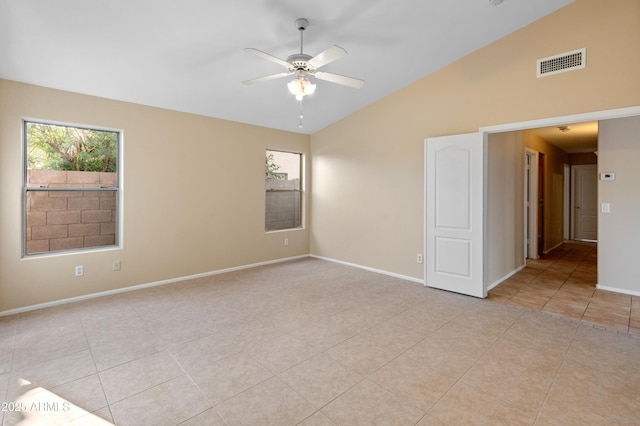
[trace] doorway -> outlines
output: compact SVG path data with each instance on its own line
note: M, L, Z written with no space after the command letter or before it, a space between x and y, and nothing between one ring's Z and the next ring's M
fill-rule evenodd
M525 251L523 214L520 209L522 205L514 209L513 204L491 203L492 198L508 199L511 194L486 185L490 179L485 172L483 187L484 195L483 206L498 214L486 214L484 222L484 231L482 240L483 252L493 254L483 258L483 278L477 285L478 293L486 293L524 268ZM487 138L493 134L540 128L546 126L564 126L587 121L596 121L635 116L640 116L640 106L586 113L498 125L481 127L478 132ZM497 167L506 175L510 175L510 179L496 180L497 184L504 183L514 189L513 194L523 190L522 183L515 185L516 180L522 179L522 172L518 171L517 175L512 174L520 167L512 167L508 170L504 167ZM429 253L428 246L434 236L427 223L430 217L425 206L425 253ZM490 164L498 158L515 153L516 149L510 149L494 158L487 157L487 146L483 158L483 163ZM559 172L547 182L555 187L559 182L562 187L562 165ZM561 224L558 228L560 232L560 244L562 243L564 232ZM522 150L516 155L522 165ZM554 199L555 204L563 204L562 195L559 200ZM430 195L425 184L425 200ZM425 178L429 169L425 167ZM425 278L429 275L425 268ZM497 164L503 163L497 160Z

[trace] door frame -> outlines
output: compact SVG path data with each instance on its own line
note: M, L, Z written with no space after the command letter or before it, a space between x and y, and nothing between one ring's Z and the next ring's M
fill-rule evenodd
M525 190L524 210L525 214L524 227L524 260L526 264L526 259L538 259L538 192L539 152L527 147L525 150L524 162L525 160L525 176L524 180ZM530 198L534 199L533 206ZM529 199L526 198L528 193Z

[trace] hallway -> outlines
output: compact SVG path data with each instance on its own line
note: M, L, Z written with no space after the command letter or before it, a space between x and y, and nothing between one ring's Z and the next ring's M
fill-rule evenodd
M640 297L595 289L597 281L597 243L571 241L536 260L528 260L526 267L488 292L488 299L572 318L596 327L618 332L640 335Z

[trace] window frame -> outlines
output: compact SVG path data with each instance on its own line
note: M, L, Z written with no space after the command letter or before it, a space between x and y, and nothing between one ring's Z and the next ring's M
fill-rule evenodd
M22 187L21 194L22 198L21 225L21 258L25 259L43 257L47 257L90 252L121 249L123 231L122 220L123 216L122 201L122 177L123 163L122 158L124 134L124 130L102 126L98 126L48 120L26 117L22 117ZM54 187L28 186L28 124L35 124L75 128L103 132L108 132L117 134L116 149L116 159L115 186L84 187L80 186L72 187ZM75 192L113 192L115 200L115 212L113 220L115 223L114 244L66 249L51 251L27 253L27 230L28 192L60 192L58 191Z
M265 148L265 155L267 155L271 152L277 152L287 154L299 155L298 171L299 169L299 189L267 189L265 186L265 212L264 227L266 233L270 233L294 230L304 229L304 219L305 215L304 206L304 186L305 182L304 175L305 153L283 149L277 149ZM299 193L299 200L300 222L298 226L272 229L267 229L266 210L267 206L266 201L267 194L277 192L295 192Z

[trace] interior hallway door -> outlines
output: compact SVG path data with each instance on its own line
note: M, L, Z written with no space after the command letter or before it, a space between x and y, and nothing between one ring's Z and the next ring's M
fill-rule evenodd
M486 290L483 277L484 231L484 169L486 138L485 133L471 133L467 134L430 138L425 141L425 209L426 217L425 229L426 255L425 269L426 285L446 290L478 297L486 297Z
M573 197L573 212L574 224L573 228L574 232L573 239L597 241L597 219L598 213L597 190L597 165L593 164L587 165L576 165L572 166Z

